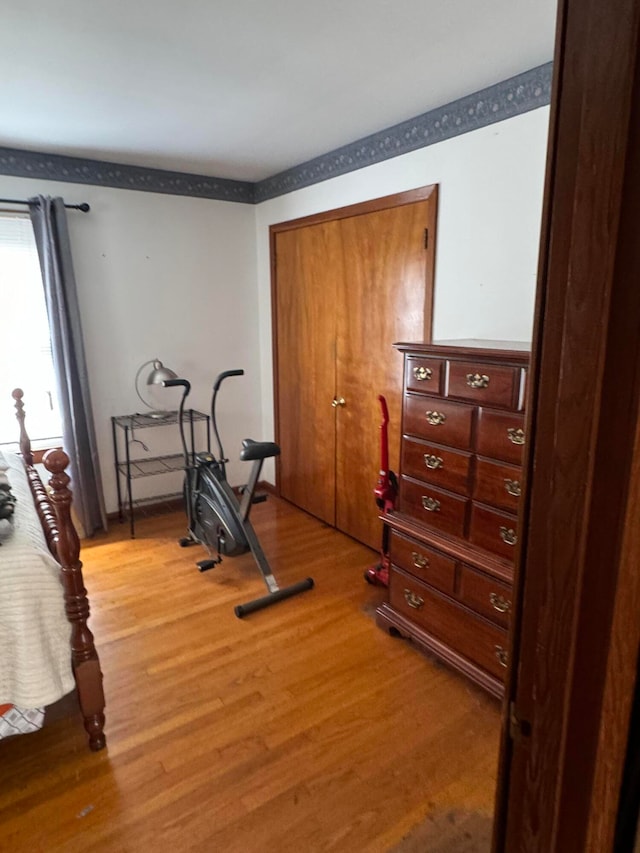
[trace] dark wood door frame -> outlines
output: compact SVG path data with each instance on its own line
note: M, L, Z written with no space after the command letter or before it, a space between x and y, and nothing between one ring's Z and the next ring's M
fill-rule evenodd
M307 226L324 222L337 220L370 213L437 197L438 185L433 184L385 196L367 200L349 205L274 224L270 226L270 235L283 231ZM435 226L436 216L434 211L431 226Z
M505 725L493 850L511 853L606 853L612 849L636 677L640 631L640 245L640 77L639 66L640 0L559 0L552 106L534 338L526 492L520 566L517 577L520 605L513 640L513 669L507 691L513 701L510 726Z
M271 290L272 358L273 387L274 405L274 433L277 442L280 433L278 373L278 329L276 288L277 280L276 240L279 233L316 224L362 215L430 199L429 212L429 220L427 224L427 240L433 241L429 244L431 261L426 266L424 325L423 342L431 342L432 338L434 284L435 275L436 253L435 241L437 217L438 185L433 184L394 194L365 201L271 225L269 229ZM280 476L279 459L275 457L276 479L275 493L280 495Z

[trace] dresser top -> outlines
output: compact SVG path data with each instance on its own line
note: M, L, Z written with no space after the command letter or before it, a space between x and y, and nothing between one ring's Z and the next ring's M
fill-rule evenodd
M531 346L530 342L514 341L467 339L454 339L452 340L439 340L432 343L416 342L402 342L394 343L394 347L403 352L409 351L420 354L455 355L490 356L507 356L520 360L529 361Z

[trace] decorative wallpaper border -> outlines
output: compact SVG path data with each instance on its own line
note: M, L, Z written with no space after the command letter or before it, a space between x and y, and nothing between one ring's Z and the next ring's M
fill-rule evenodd
M550 62L453 102L354 142L257 183L255 199L258 203L311 185L457 136L549 104L551 95L552 66Z
M552 66L551 61L480 91L354 142L254 184L248 182L106 162L102 161L0 147L0 174L194 197L253 204L262 202L340 175L431 145L549 104L551 93Z
M111 163L102 161L0 147L0 174L22 177L36 178L143 191L254 204L254 183L193 174Z

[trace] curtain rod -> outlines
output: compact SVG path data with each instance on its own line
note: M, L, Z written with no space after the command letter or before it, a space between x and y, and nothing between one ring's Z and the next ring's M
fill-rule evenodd
M87 202L79 204L64 204L64 207L70 209L75 209L79 210L83 212L90 212L90 206ZM3 198L0 198L0 203L6 203L22 205L28 205L30 202L26 200L19 200Z

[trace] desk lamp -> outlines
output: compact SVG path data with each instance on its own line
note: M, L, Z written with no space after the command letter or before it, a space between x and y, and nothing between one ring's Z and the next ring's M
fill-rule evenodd
M148 375L145 382L146 385L161 385L166 380L178 378L177 374L169 368L164 367L161 361L157 359L153 359L143 363L137 372L135 380L135 389L139 398L150 411L146 413L149 417L160 419L166 417L168 413L165 411L159 411L142 396L139 385L140 378L142 373L147 366L154 365L151 371Z

